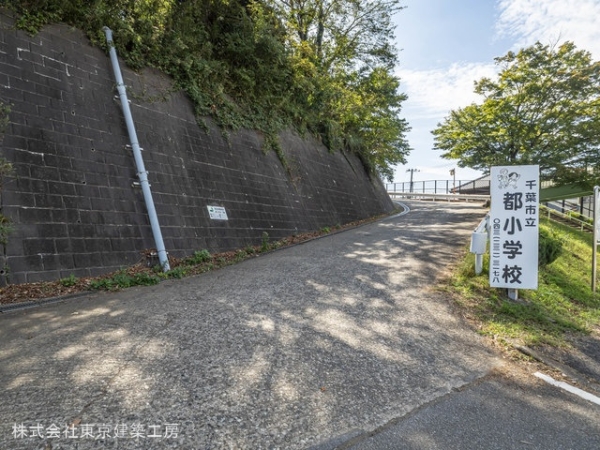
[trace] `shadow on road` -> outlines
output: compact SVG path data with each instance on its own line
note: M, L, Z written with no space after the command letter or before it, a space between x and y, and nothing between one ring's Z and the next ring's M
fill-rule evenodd
M451 311L446 301L429 289L439 272L445 269L466 244L470 232L485 213L479 206L435 204L416 205L410 214L347 231L192 278L165 282L158 286L103 294L0 317L0 416L4 418L0 430L0 447L29 448L38 438L17 439L12 435L14 424L62 427L74 424L81 435L82 425L91 425L97 438L102 423L114 428L104 439L80 438L78 447L119 444L119 448L304 448L335 436L373 429L488 373L499 361ZM131 429L138 424L144 427L148 437L131 440ZM129 439L116 439L114 427L122 423ZM177 424L177 436L164 437L168 425ZM56 441L67 448L73 442L63 436Z

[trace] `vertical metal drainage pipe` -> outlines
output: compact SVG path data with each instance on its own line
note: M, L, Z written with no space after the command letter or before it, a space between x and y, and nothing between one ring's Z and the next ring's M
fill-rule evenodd
M126 123L136 165L140 184L143 194L152 230L160 264L165 272L170 270L167 254L163 240L161 231L148 180L148 174L145 168L133 120L130 109L125 87L120 68L112 36L112 30L107 27L103 27L106 37L111 61L122 108Z

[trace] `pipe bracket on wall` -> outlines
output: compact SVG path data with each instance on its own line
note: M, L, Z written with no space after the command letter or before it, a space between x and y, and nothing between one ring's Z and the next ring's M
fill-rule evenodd
M158 255L160 265L166 273L170 269L168 257L163 240L161 231L147 175L138 140L131 112L124 82L122 76L110 28L104 27L103 29L105 33L114 74L120 102L124 116L138 173L139 180L139 184L142 189L143 194Z

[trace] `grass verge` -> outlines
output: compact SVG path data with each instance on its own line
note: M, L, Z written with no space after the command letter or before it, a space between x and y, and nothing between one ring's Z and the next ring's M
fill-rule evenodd
M485 255L482 275L475 275L473 254L467 253L450 276L439 288L451 294L462 314L473 323L482 334L490 337L502 347L507 349L516 345L534 346L544 344L559 347L568 346L568 338L574 334L587 334L600 328L600 295L591 292L592 235L543 219L539 227L562 241L562 252L557 259L539 269L539 285L537 290L519 290L519 302L509 301L505 289L490 288L488 279L489 255Z

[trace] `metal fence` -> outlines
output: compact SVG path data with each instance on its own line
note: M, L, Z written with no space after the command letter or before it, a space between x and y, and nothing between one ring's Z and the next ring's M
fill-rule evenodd
M386 189L388 192L407 193L440 194L456 194L489 195L490 191L490 180L428 180L424 181L403 182L386 184Z
M386 184L386 190L391 193L454 194L479 195L490 195L490 179L466 180L433 180L406 182L390 183ZM576 202L567 200L552 201L547 203L548 207L563 214L578 213L586 217L593 217L593 196L579 198ZM540 184L542 188L552 186L552 181L545 181Z
M563 214L577 213L585 217L589 218L593 218L593 196L588 196L579 198L578 203L571 200L559 200L546 203L548 207Z

